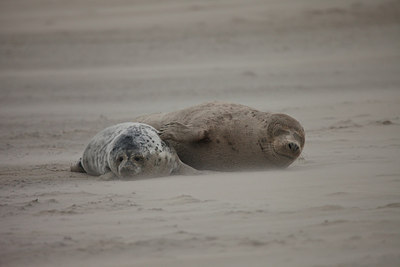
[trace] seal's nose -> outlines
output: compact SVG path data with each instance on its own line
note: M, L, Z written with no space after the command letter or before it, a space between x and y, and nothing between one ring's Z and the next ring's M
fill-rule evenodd
M299 146L295 143L293 142L289 142L287 146L289 150L293 153L298 153L299 149Z
M138 169L132 168L128 168L124 167L126 168L121 168L119 172L120 176L123 177L132 177L138 174Z
M120 164L119 169L118 167L120 176L125 177L131 177L137 175L140 171L140 167L137 166L131 162L129 161L127 161L122 164Z

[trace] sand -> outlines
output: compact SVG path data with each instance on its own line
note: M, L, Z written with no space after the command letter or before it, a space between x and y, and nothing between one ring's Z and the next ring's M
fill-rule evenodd
M0 266L400 266L400 1L234 0L202 1L160 0L118 1L4 0L0 2ZM133 181L101 181L83 174L68 172L69 165L78 159L92 136L105 127L150 112L170 111L212 100L240 103L265 111L288 113L300 121L306 130L306 144L302 157L287 169L256 172L219 173L196 176L179 176Z

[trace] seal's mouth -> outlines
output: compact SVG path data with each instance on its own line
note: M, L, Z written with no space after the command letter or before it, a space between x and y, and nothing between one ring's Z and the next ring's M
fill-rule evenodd
M118 172L120 177L123 178L129 178L138 176L141 172L141 168L139 167L132 167L126 168L128 167L122 167L124 168L119 168Z
M273 145L273 148L272 148L275 154L280 156L281 157L286 158L292 161L296 159L300 154L300 153L289 155L291 154L282 153L277 151Z
M295 160L298 156L297 155L295 156L291 156L286 154L280 153L279 153L274 150L275 153L280 156L291 160Z

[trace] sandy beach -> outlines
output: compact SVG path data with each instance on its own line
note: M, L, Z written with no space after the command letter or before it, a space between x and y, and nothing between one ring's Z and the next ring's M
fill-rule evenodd
M400 2L388 0L336 0L328 1L306 0L228 0L206 1L158 0L117 1L3 0L0 4L0 266L310 266L400 266ZM92 136L106 127L148 113L171 111L208 101L223 101L244 104L264 111L286 113L300 121L306 132L306 143L301 158L286 169L248 172L228 172L191 176L174 176L133 181L102 181L84 174L70 172L68 167L78 159Z

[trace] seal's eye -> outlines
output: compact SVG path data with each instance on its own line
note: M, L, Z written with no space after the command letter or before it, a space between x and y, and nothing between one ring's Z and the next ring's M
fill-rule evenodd
M277 136L284 135L288 134L288 132L282 129L278 129L274 131L274 136Z
M299 134L295 133L293 134L294 136L294 138L300 141L302 141L302 139Z
M118 161L120 164L123 160L124 159L123 156L119 156L121 157L118 157Z
M142 159L143 158L139 156L135 156L133 159L136 161L141 161Z

